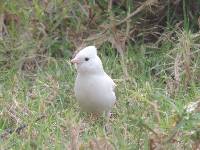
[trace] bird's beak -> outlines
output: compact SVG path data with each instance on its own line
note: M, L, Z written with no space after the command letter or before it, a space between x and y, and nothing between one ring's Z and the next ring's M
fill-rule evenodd
M80 62L77 58L73 58L71 61L71 63L76 64L80 63Z

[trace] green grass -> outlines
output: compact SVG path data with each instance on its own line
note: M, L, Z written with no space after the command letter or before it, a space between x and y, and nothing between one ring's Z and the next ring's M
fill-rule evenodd
M2 149L12 148L10 149L68 149L72 142L71 133L73 129L79 131L78 140L79 147L92 147L90 143L96 139L106 139L105 145L109 143L117 149L148 149L150 138L156 138L150 130L154 130L159 136L164 136L163 139L167 138L171 133L177 123L182 120L178 129L178 134L182 134L182 136L176 135L175 137L180 143L174 144L169 142L163 146L172 149L178 146L190 149L191 138L185 135L196 129L199 119L199 114L190 115L184 112L184 107L188 102L193 101L199 96L200 87L191 87L190 92L186 93L180 90L173 99L166 92L165 85L162 80L156 79L143 70L137 72L137 65L143 65L144 70L150 70L150 66L141 63L147 63L131 56L142 55L136 54L132 51L128 51L127 61L129 66L136 66L129 69L130 80L127 81L123 80L123 73L119 61L119 56L116 56L108 45L101 48L99 53L102 58L106 71L114 78L117 84L116 95L117 93L117 103L113 110L114 116L110 120L110 124L111 130L109 134L105 132L102 118L95 120L90 120L87 114L81 112L73 93L73 87L75 75L76 74L68 59L52 60L45 67L38 70L34 77L27 77L17 70L8 70L1 78L2 83L1 104L1 128L0 133L3 133L6 128L16 128L23 124L29 125L19 134L14 133L1 140L0 143ZM37 122L35 120L42 115L46 116ZM105 51L109 51L109 57L105 55ZM150 57L150 60L158 59ZM160 58L165 56L160 54Z
M81 111L75 99L73 89L76 72L70 61L73 51L79 46L81 39L86 39L92 35L101 33L105 26L113 25L108 14L112 14L116 22L122 20L142 4L130 1L119 3L112 6L112 12L108 12L107 2L103 0L100 7L95 2L86 0L88 7L83 7L81 3L71 0L65 3L61 0L49 0L47 9L42 1L34 0L32 4L21 0L15 2L8 0L1 2L2 11L9 12L4 20L4 33L0 40L0 149L95 149L107 149L132 150L157 148L164 149L191 149L198 145L200 138L200 117L199 108L191 112L187 112L186 108L190 102L198 102L200 97L200 53L199 48L200 37L199 32L194 33L198 28L193 17L193 23L188 18L189 5L184 1L182 9L183 17L177 16L171 3L165 3L167 23L156 42L145 43L145 38L154 33L152 25L141 22L145 26L138 27L136 22L143 18L148 19L144 10L130 20L130 29L136 29L138 33L130 34L135 40L127 39L124 51L124 67L120 55L112 45L116 46L110 40L99 44L98 53L103 63L105 71L113 78L117 85L116 90L117 102L112 111L114 115L109 119L108 131L105 131L105 119L101 116L96 119ZM114 35L128 30L125 22L116 29L108 29L106 35ZM184 29L174 25L179 20L183 20ZM127 67L129 78L125 77L123 69ZM154 5L145 11L149 12L155 11ZM89 41L83 44L94 44L100 41ZM26 125L19 133L14 130ZM195 31L190 27L195 26ZM86 16L90 14L95 17ZM11 130L15 132L7 133Z

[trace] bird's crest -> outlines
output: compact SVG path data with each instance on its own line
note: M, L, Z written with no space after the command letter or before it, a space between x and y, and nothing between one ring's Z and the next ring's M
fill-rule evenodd
M97 55L97 48L94 46L89 46L84 48L78 53L83 53L81 54L85 53L83 54Z

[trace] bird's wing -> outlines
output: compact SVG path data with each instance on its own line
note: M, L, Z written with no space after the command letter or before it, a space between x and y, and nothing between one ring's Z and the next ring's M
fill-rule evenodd
M116 84L115 83L110 76L107 75L107 78L111 86L113 91L115 90Z

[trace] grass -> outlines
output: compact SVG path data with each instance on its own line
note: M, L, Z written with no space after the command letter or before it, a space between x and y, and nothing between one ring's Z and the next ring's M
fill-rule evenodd
M178 133L172 138L178 141L174 143L168 142L162 146L172 149L176 147L191 149L192 139L187 135L198 129L199 119L199 114L191 114L185 113L184 106L199 97L199 92L200 88L195 86L191 87L190 92L186 93L180 90L172 99L167 93L166 84L160 79L156 79L148 73L151 67L142 63L154 63L141 61L137 56L143 54L136 54L129 50L126 58L130 67L129 72L131 79L126 82L123 78L122 66L119 63L119 57L107 45L101 48L99 52L106 70L115 80L117 84L117 103L113 110L114 116L110 119L111 133L106 133L103 125L102 118L95 120L89 119L87 114L81 112L75 100L73 92L73 88L75 72L68 59L51 60L46 67L38 70L34 77L26 77L17 70L8 70L1 78L3 88L1 92L1 133L4 133L5 129L10 128L17 129L22 123L28 126L19 133L21 134L14 133L5 137L1 140L1 149L13 148L16 149L67 149L79 145L81 149L87 148L95 149L94 147L105 144L116 149L148 149L152 139L156 141L159 136L165 140L174 132ZM39 116L45 116L40 121L35 121ZM148 58L157 62L158 57ZM109 51L109 57L105 55L105 51ZM143 66L145 70L139 70L139 66ZM160 57L164 57L164 55L159 54Z
M183 25L186 29L174 25L173 23L180 19L173 10L172 4L162 3L168 12L166 20L168 21L157 39L148 36L157 34L155 28L151 30L152 24L144 22L149 19L144 10L151 12L153 17L156 6L155 1L147 1L147 3L133 3L129 1L107 6L107 1L97 4L93 1L85 1L83 6L73 0L66 4L62 1L39 1L35 0L31 3L21 0L17 3L8 0L3 2L1 6L4 11L3 26L3 32L0 41L0 149L116 149L196 149L200 139L199 132L200 123L199 103L191 107L195 110L189 110L190 102L199 102L200 94L200 73L199 32L194 32L197 27L193 22L195 30L191 30L187 12L190 6L183 2ZM112 111L113 115L110 119L108 131L105 131L103 116L96 119L81 111L75 99L73 89L76 72L70 61L72 50L84 45L97 44L99 56L101 57L106 72L113 78L117 85L116 91L117 102ZM111 28L117 19L120 23L116 29ZM103 39L90 40L102 34ZM137 16L130 19L134 12L137 8ZM139 18L145 18L143 23ZM170 13L175 19L171 20ZM141 26L138 29L138 20ZM139 35L132 31L140 32ZM120 59L123 54L124 60Z

